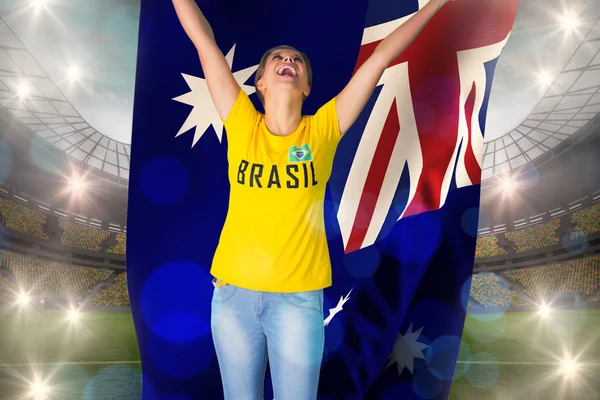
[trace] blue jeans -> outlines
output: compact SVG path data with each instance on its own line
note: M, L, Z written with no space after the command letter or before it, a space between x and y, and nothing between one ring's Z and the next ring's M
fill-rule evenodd
M324 347L323 290L289 293L262 292L250 290L228 284L224 286L214 288L212 303L211 322L212 334L217 356L226 400L263 400L265 374L268 359L270 369L275 400L313 400L317 398L318 382Z

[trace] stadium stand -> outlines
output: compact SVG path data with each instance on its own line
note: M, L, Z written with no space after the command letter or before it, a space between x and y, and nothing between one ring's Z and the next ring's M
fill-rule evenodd
M51 294L81 298L90 297L90 305L128 307L129 303L126 272L115 275L110 269L77 266L13 252L0 250L0 269L5 268L9 271L0 271L0 301L13 301L16 292L21 290L30 291L31 295ZM600 302L600 255L582 259L495 273L477 273L473 275L468 309L483 307L523 307L538 299L563 293L579 293L589 302ZM0 199L0 215L4 224L10 229L44 239L50 238L45 230L51 231L50 222L61 228L60 244L99 252L104 250L108 253L125 256L126 252L126 235L101 230L31 209L13 200ZM550 246L560 242L557 232L562 221L557 218L548 222L503 234L517 253ZM570 231L572 238L600 232L600 202L590 207L574 212L569 219L562 219L566 223L570 222L575 229ZM498 234L478 237L476 249L476 259L510 255L509 251L499 244L502 237ZM91 287L105 280L111 286L91 294Z
M23 205L11 200L5 199L0 199L0 216L1 214L3 224L7 227L14 230L43 239L48 239L48 235L44 231L44 226L46 223L46 214L39 211L33 210Z
M488 235L488 236L477 237L476 253L475 257L478 258L492 257L497 256L506 255L509 253L498 245L498 238L494 235Z
M582 236L592 234L600 231L600 202L592 206L577 211L572 214L571 222L577 229L571 232L571 239L575 239Z
M508 285L499 275L492 273L479 273L472 276L470 296L484 307L498 307L525 306L529 304L517 294L514 290L510 290Z
M11 278L7 276L0 275L0 302L14 301L14 297L15 289L14 284Z
M122 273L117 276L113 282L108 288L104 289L92 300L91 304L98 306L111 306L126 307L130 306L127 287L127 278L126 273Z
M116 254L121 255L125 255L126 245L126 235L122 234L117 234L116 236L117 244L110 246L107 250L108 253Z
M531 268L526 268L504 272L505 276L516 281L521 284L529 296L539 299L556 295L559 293L578 293L584 296L592 295L600 289L600 256L596 255L595 256L537 267Z
M61 244L97 252L104 251L111 254L120 255L126 255L126 234L118 233L110 240L112 232L99 229L31 209L13 200L5 199L0 199L0 215L5 226L11 229L40 238L50 239L45 229L52 229L46 224L57 224L62 232L59 239ZM560 243L557 230L561 224L560 218L556 218L547 222L503 234L512 246L508 249L505 244L499 246L501 234L482 236L478 237L475 258L480 259L509 255L512 248L517 252L522 252L539 249ZM600 202L591 206L575 212L570 215L570 222L574 229L570 229L571 240L587 235L600 232Z
M61 218L59 220L59 226L63 231L59 241L64 245L73 247L77 247L97 252L101 251L102 242L110 237L110 232L83 225Z
M473 274L468 308L472 310L478 307L521 307L532 305L508 282L514 282L522 287L525 293L534 300L551 297L560 293L579 293L589 302L600 302L600 256L596 255L587 258L543 266L496 273L477 273ZM110 278L113 272L107 269L73 266L25 255L0 250L1 266L11 271L17 282L6 276L0 275L0 301L14 301L14 293L21 290L28 291L32 296L46 293L73 296L83 298L89 295L91 286ZM127 287L127 276L124 272L115 276L111 286L100 291L91 301L90 305L125 307L130 305Z
M515 231L505 233L505 237L510 241L514 243L515 252L522 252L541 248L554 245L560 242L560 240L555 232L560 226L560 219L554 219L545 223Z
M27 255L20 254L8 251L0 250L2 266L10 270L15 278L19 291L23 291L33 296L47 294L83 298L89 295L93 285L107 279L113 273L109 269L86 267L64 264Z

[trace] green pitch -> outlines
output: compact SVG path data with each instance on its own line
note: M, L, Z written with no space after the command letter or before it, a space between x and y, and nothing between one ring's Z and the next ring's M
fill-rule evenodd
M524 312L467 317L460 358L450 396L451 400L548 400L552 399L587 400L600 399L600 309L585 311L555 311L545 320L535 313ZM131 314L125 313L84 313L76 324L69 322L64 311L30 311L24 312L0 311L0 400L19 399L30 390L36 374L47 379L52 391L50 399L79 400L129 400L139 398L141 381L139 356ZM565 367L559 362L567 354L579 357L572 376L567 379L560 369Z

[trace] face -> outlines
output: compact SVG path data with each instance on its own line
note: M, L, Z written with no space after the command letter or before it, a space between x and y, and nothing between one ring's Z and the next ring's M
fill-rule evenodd
M308 96L310 89L308 82L307 70L304 58L298 52L291 49L277 49L268 58L265 67L263 75L257 83L257 87L264 95L266 90L292 90L300 95Z

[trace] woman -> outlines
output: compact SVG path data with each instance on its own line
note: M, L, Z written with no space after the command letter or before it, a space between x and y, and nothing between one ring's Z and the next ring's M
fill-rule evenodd
M338 141L354 122L372 93L385 69L410 44L425 25L448 0L432 0L416 14L382 41L340 94L323 106L312 116L302 116L302 102L311 93L312 71L306 55L289 46L279 46L268 51L261 59L255 78L256 92L265 109L264 115L258 112L235 80L225 59L215 41L211 27L193 0L172 0L184 29L197 48L210 94L227 131L229 171L231 187L228 213L211 269L214 287L211 320L212 331L226 399L262 399L266 366L269 361L276 400L295 399L316 399L324 342L323 309L323 289L331 285L331 270L324 225L323 200Z

